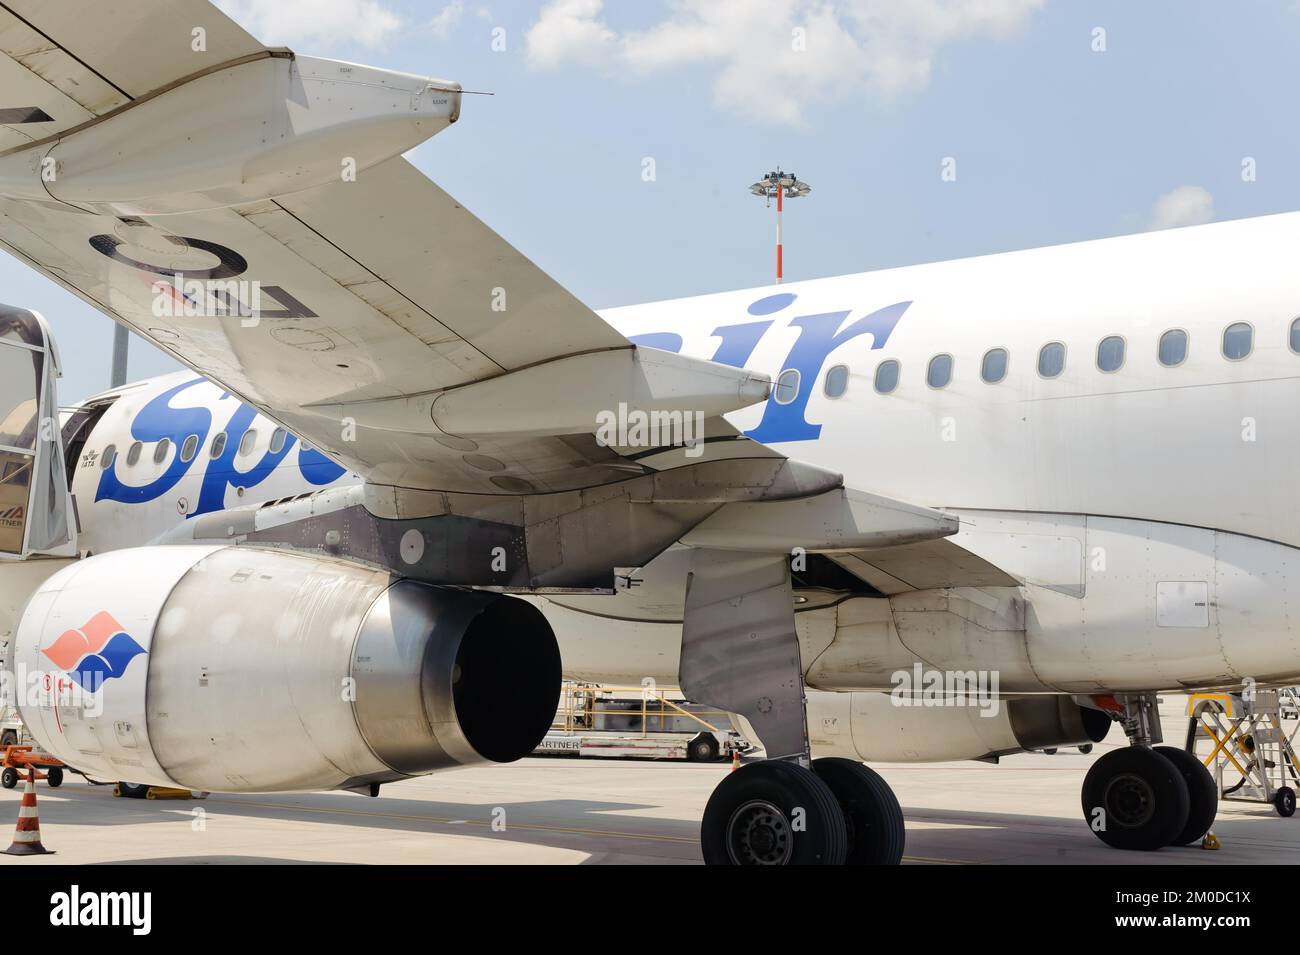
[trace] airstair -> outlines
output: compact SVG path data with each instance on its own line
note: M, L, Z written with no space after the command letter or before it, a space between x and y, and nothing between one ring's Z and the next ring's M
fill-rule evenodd
M1221 799L1269 803L1284 817L1293 816L1296 806L1296 789L1300 787L1300 761L1297 757L1295 745L1300 726L1300 688L1292 687L1278 690L1249 689L1241 694L1207 693L1189 695L1187 711L1189 719L1186 749L1201 758L1214 777Z

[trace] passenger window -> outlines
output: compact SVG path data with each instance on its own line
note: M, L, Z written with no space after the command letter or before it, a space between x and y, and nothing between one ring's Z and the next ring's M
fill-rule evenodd
M283 449L286 438L286 431L282 428L277 428L273 433L270 442L269 449L270 453L275 454L279 453Z
M210 457L214 459L222 455L224 451L227 441L227 436L225 432L220 432L214 438L210 450Z
M1097 366L1101 371L1109 373L1117 371L1122 367L1125 357L1125 340L1119 336L1108 336L1099 342L1097 350Z
M994 348L985 353L981 366L981 377L983 381L990 384L1000 382L1006 376L1008 361L1008 351L1003 348Z
M1231 325L1226 328L1223 335L1222 352L1225 358L1232 360L1240 360L1249 356L1253 347L1253 329L1248 323L1239 322Z
M1173 367L1181 364L1187 358L1188 336L1186 332L1180 329L1171 329L1162 334L1159 340L1158 349L1158 359L1161 364L1167 367Z
M1059 342L1051 342L1041 348L1038 358L1038 373L1044 378L1052 379L1058 376L1063 372L1065 361L1065 346Z
M106 470L112 466L116 456L116 449L115 445L111 444L104 449L100 463L101 469Z
M896 389L899 379L899 364L897 360L890 359L880 363L876 370L874 378L874 386L876 391L881 394L890 394Z
M245 456L251 454L256 440L256 429L249 429L242 437L239 444L238 453Z
M799 370L791 368L781 372L776 381L773 390L773 399L777 404L786 405L794 401L798 394L800 379Z
M192 434L187 437L182 446L180 454L180 458L183 463L188 463L193 459L197 451L199 440L198 435Z
M953 360L951 355L941 354L933 357L930 361L927 371L927 383L931 388L940 389L946 387L951 380Z
M163 463L171 447L171 443L169 439L165 437L158 442L153 457L154 463L159 464Z
M140 457L142 449L142 443L138 441L132 444L127 452L126 463L129 466L134 466L138 461Z
M838 399L844 395L847 389L849 370L846 365L836 365L827 372L824 384L824 392L827 398Z
M1300 353L1300 318L1298 318L1291 323L1289 341L1290 347L1293 352Z

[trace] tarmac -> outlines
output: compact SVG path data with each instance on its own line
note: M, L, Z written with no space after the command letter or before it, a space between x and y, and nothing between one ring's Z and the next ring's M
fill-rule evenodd
M56 855L22 858L0 855L0 863L26 865L123 863L670 864L699 864L698 821L709 794L731 765L539 757L512 764L467 768L384 786L375 799L351 793L219 795L187 800L116 799L111 786L91 785L74 776L56 789L37 783L43 844ZM898 795L907 823L906 863L913 864L1221 865L1246 863L1293 864L1300 860L1300 816L1284 820L1269 804L1222 801L1214 830L1223 845L1217 852L1194 847L1143 853L1118 852L1103 845L1083 823L1079 787L1091 761L1124 741L1118 730L1089 756L1065 749L1055 755L1025 754L1004 758L1000 765L973 763L875 765ZM17 820L22 785L0 792L0 827Z

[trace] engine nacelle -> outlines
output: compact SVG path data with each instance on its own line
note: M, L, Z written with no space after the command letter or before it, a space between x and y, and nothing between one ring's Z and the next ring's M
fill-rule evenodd
M924 762L978 759L1024 751L1100 742L1110 730L1111 718L1103 712L1080 706L1067 696L1043 695L991 701L986 706L901 706L890 693L809 691L807 699L809 734L814 756L841 756L865 761Z
M353 564L249 547L186 546L132 548L82 560L49 578L30 599L17 628L11 659L21 716L37 741L62 760L96 778L228 792L298 791L358 787L480 761L507 762L529 754L541 740L556 715L562 668L554 634L542 614L528 603L505 595L430 587Z

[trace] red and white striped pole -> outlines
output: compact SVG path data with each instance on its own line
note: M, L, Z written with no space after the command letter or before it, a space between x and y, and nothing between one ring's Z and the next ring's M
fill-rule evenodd
M764 198L768 204L774 196L777 202L776 237L776 284L782 284L784 276L783 245L783 221L784 199L805 196L811 191L807 183L800 181L795 175L782 172L779 169L768 174L750 187L752 193Z
M783 277L783 256L782 223L784 188L778 184L777 191L776 242L776 284L781 284Z

